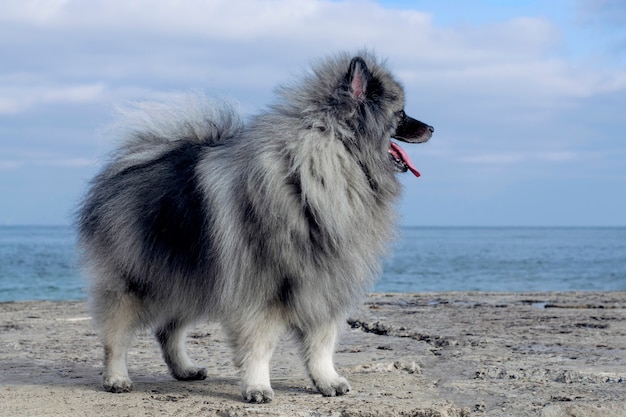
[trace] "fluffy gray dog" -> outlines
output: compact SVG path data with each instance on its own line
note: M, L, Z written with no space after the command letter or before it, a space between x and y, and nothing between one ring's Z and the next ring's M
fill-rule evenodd
M135 334L141 328L153 328L172 376L180 380L206 379L207 369L195 366L184 351L185 329L198 320L218 320L228 334L240 372L242 397L246 402L270 402L273 396L269 375L269 360L282 335L288 331L298 339L310 377L323 396L343 395L351 389L348 381L337 373L332 362L336 334L351 308L362 299L380 273L381 263L395 230L394 206L401 188L395 174L409 170L419 175L403 151L390 137L415 144L430 139L433 128L404 114L404 90L375 57L365 51L354 57L342 54L319 62L299 83L280 89L277 103L245 124L231 106L195 95L165 103L141 103L126 112L124 142L100 174L95 177L80 208L77 221L85 268L91 279L91 310L104 339L104 389L122 393L133 389L126 365L127 352Z

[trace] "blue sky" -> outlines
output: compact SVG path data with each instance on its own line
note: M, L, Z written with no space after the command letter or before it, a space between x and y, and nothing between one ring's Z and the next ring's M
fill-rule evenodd
M618 0L480 1L243 0L239 1L107 0L2 0L0 8L0 224L67 224L89 179L95 174L115 141L103 129L112 121L113 107L130 100L149 99L180 90L201 89L238 100L245 114L253 114L272 101L274 88L300 74L310 60L337 51L369 47L384 57L406 88L408 113L436 127L435 135L427 145L404 146L423 175L418 179L408 175L401 177L406 190L399 207L403 225L553 225L557 226L626 225L626 2Z

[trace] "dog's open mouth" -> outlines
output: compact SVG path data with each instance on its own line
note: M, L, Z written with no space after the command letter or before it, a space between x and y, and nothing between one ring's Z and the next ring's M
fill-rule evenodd
M415 167L411 161L408 155L399 145L392 141L390 141L390 145L389 152L391 158L400 172L405 172L409 169L417 178L421 175Z
M399 122L395 133L391 137L409 143L424 143L430 139L434 131L433 127L410 117L402 110L397 113ZM405 172L409 170L417 177L421 176L411 161L408 155L397 143L390 141L389 153L393 163L399 172Z

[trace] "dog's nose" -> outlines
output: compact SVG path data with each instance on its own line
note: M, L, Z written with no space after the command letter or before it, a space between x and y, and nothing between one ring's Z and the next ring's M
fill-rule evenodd
M429 125L428 128L428 130L432 133L434 133L434 127L433 127Z

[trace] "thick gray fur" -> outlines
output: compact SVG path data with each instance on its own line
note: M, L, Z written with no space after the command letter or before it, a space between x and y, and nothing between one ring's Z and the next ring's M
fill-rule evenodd
M219 320L229 336L240 373L243 399L250 402L269 402L274 397L269 378L269 360L282 335L289 330L301 341L302 355L315 386L324 396L344 395L351 387L334 369L333 354L336 334L351 308L362 299L380 273L382 260L395 233L394 205L400 192L396 167L388 155L389 138L394 135L404 103L404 91L375 57L364 51L356 61L346 53L320 61L298 83L280 89L277 103L245 124L230 103L209 100L200 94L175 97L166 102L139 104L123 112L123 143L91 184L79 211L77 221L85 269L91 279L90 296L93 317L103 335L105 350L104 388L114 393L133 389L126 368L126 353L137 330L153 328L173 377L181 380L204 379L208 370L194 366L184 350L185 328L199 320Z

